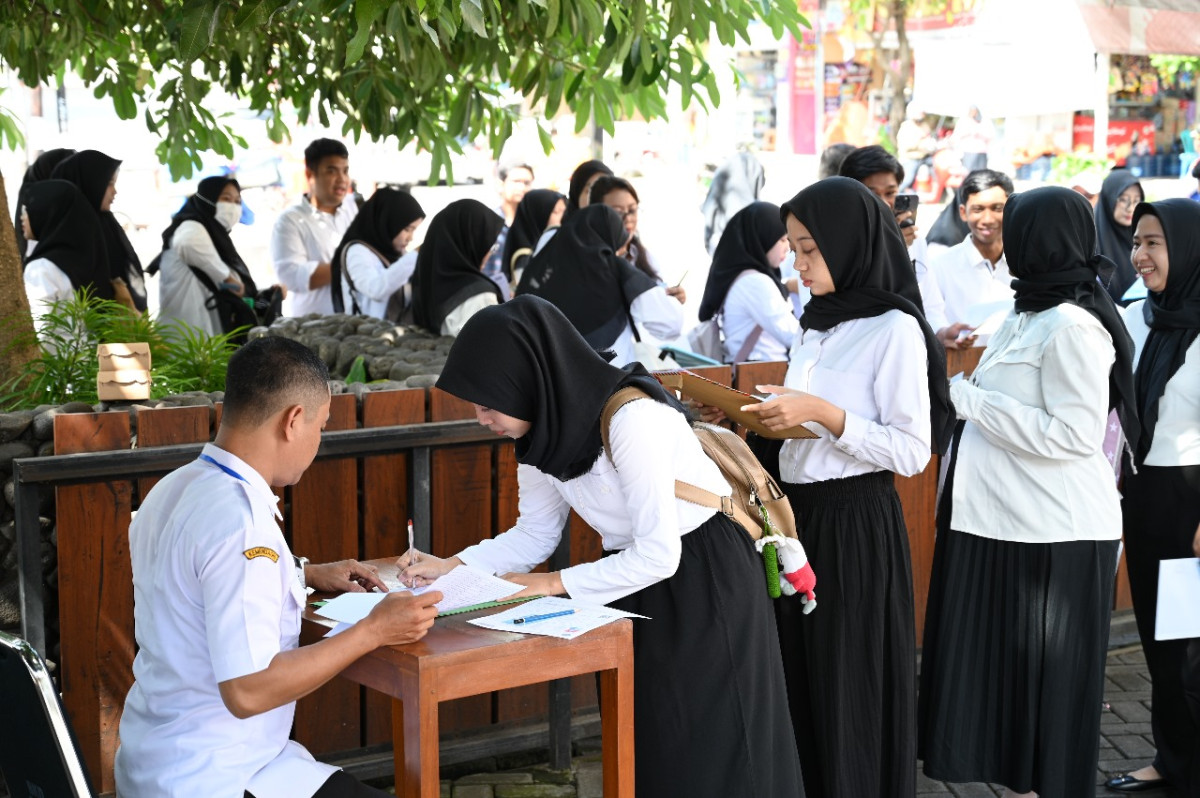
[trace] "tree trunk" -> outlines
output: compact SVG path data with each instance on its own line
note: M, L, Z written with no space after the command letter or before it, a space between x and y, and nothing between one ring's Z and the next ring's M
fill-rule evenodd
M906 0L892 0L890 12L897 37L899 61L899 73L892 73L892 99L889 116L890 129L894 138L905 117L906 109L906 96L905 92L912 68L912 53L906 30L906 17L907 5Z
M24 289L21 259L7 201L3 176L0 174L0 381L6 381L23 372L27 364L38 355L29 303Z

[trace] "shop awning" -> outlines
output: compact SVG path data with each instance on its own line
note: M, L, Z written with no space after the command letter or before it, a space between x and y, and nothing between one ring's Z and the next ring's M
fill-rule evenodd
M1098 52L1141 55L1159 54L1180 55L1200 55L1200 5L1194 0L1077 0L1090 37Z

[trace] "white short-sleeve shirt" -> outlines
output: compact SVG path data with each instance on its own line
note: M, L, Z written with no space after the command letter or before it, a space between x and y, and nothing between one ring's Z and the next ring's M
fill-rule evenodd
M123 798L241 798L248 788L259 798L312 795L336 768L318 763L289 737L295 705L291 703L243 720L231 715L221 698L218 683L264 670L278 653L297 648L305 592L298 580L290 551L277 523L277 499L261 476L237 457L209 443L202 453L214 462L199 459L169 475L150 492L130 527L130 551L134 582L135 637L140 648L134 662L134 684L128 695L120 726L121 743L115 762L116 789Z

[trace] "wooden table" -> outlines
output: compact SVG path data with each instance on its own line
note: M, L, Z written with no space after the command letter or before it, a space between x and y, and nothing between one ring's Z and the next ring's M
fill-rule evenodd
M438 702L594 672L600 672L603 774L605 797L630 798L634 795L634 753L632 621L623 618L572 640L485 630L466 621L499 610L484 610L473 613L439 618L424 639L412 644L379 648L344 669L342 677L392 696L393 737L397 795L406 798L436 798L440 795ZM302 642L311 643L320 638L334 623L315 614L311 604L305 608ZM372 561L387 578L395 579L395 559Z

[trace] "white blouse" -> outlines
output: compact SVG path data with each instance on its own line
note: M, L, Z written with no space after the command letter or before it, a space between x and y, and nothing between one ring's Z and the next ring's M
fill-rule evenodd
M494 292L489 290L474 295L466 299L446 315L441 326L440 335L457 337L464 325L474 314L487 307L499 304L499 301Z
M55 263L43 257L27 262L23 276L24 285L37 332L40 334L45 324L43 318L50 310L54 302L71 299L74 289L70 279Z
M878 316L843 322L826 331L802 330L792 347L785 383L786 387L814 394L846 410L844 434L837 436L815 421L805 425L820 438L785 440L780 455L781 474L786 483L805 484L887 470L906 476L922 472L930 460L932 440L925 340L918 320L899 310L892 310Z
M645 291L633 300L630 306L630 314L634 321L645 334L643 338L649 337L661 341L673 341L681 334L684 320L683 306L673 297L667 294L664 286L656 286ZM616 357L612 362L620 367L637 359L634 346L635 342L632 327L627 323L614 342L606 348L616 352Z
M345 313L353 313L353 302L356 298L360 314L385 319L388 302L391 296L408 282L415 268L415 258L401 258L387 267L378 255L369 247L355 243L345 249L345 265L349 280L342 279L343 308ZM351 281L354 287L352 298Z
M1011 313L996 332L972 378L951 385L951 398L959 418L967 421L957 449L950 524L955 530L998 540L1039 543L1079 540L1115 540L1121 536L1121 511L1111 466L1102 449L1108 415L1109 377L1115 358L1111 337L1096 318L1078 306L1065 304L1037 313Z
M222 332L219 317L215 309L211 310L205 306L211 295L188 266L193 266L205 273L219 289L222 283L233 277L241 281L221 259L208 232L199 221L188 220L181 223L173 234L171 246L163 252L160 265L159 300L159 317L165 322L184 322L210 336Z
M761 328L761 333L745 359L752 361L776 361L786 359L788 350L799 329L799 323L790 301L785 299L769 276L757 271L747 271L735 279L728 291L721 312L721 323L724 336L724 362L733 362L756 327Z
M1153 440L1145 461L1145 465L1163 467L1200 465L1200 336L1187 349L1183 363L1168 382L1158 404L1158 416ZM1150 330L1143 317L1144 300L1129 305L1124 312L1124 319L1135 345L1134 368L1139 361Z
M705 454L683 416L673 409L653 400L639 400L623 406L613 416L609 434L615 466L603 453L587 473L564 483L528 465L518 465L519 516L513 529L464 550L458 556L467 564L497 574L529 571L553 554L571 508L601 536L604 550L620 552L612 556L566 568L560 575L570 597L603 605L672 576L678 567L682 549L681 538L708 520L716 511L675 498L674 483L677 478L723 496L731 491L716 465Z

